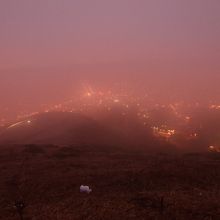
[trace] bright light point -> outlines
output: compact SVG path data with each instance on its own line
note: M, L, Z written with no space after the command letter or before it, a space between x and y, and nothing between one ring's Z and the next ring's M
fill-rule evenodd
M89 91L87 94L88 97L91 97L92 95Z
M29 124L32 122L29 120L26 122Z
M117 99L114 100L115 103L119 103L120 101Z

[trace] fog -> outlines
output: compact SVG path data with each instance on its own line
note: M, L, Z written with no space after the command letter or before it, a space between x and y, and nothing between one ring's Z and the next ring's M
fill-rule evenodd
M1 0L0 5L0 85L1 117L13 116L25 110L30 112L41 109L42 105L52 105L69 99L86 83L95 88L103 88L110 89L116 84L127 85L127 88L139 91L146 90L157 102L166 103L178 101L216 103L220 102L219 92L220 68L220 40L220 4L218 0L207 1L203 0L169 0L165 1L161 0L138 1L124 0L103 1L99 0L91 1L75 1L41 0L37 1L21 0Z
M190 219L196 220L207 219L220 219L220 74L220 0L0 0L0 187L0 219L10 220L17 219L87 219L91 220L104 219Z

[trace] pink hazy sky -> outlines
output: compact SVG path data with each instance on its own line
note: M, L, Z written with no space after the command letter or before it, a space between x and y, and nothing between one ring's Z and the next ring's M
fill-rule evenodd
M23 103L41 103L52 99L58 100L66 96L78 80L104 81L108 79L115 81L125 80L130 81L139 80L144 84L158 89L162 87L173 92L187 90L205 96L217 96L219 92L220 64L220 0L215 0L0 0L0 97L2 105L11 105L16 102Z

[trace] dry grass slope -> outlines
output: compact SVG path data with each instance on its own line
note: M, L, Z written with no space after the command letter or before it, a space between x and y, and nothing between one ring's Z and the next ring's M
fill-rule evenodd
M86 219L90 220L135 219L141 220L152 219L172 219L181 220L185 219L202 220L220 220L220 156L216 154L188 154L182 155L141 153L114 149L106 151L89 147L66 147L26 145L28 146L2 147L0 151L0 220L16 220L20 218L14 206L15 201L23 201L25 205L23 215L25 220L73 220ZM80 184L88 184L94 191L89 195L79 193Z

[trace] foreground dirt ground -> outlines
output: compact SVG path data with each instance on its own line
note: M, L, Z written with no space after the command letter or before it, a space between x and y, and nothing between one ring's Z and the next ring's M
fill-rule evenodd
M214 153L200 154L174 154L134 152L114 149L108 150L100 150L96 148L84 147L32 146L1 147L0 156L0 219L9 220L19 220L18 210L14 206L16 201L23 202L25 206L23 213L24 220L69 220L88 219L92 220L133 219L170 219L216 220L220 219L220 156ZM93 189L92 194L83 194L78 191L81 184L88 185Z

